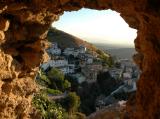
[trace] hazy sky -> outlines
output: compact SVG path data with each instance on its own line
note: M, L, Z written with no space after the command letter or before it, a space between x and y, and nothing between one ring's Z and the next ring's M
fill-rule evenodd
M137 34L136 35L136 30L134 29L129 28L128 24L120 17L119 13L109 10L105 10L101 11L86 9L82 8L84 9L82 9L78 11L69 12L65 12L60 18L58 21L53 23L52 26L71 34L80 37L78 38L83 38L83 40L85 40L89 42L96 43L116 44L128 46L133 46L134 43L133 42Z

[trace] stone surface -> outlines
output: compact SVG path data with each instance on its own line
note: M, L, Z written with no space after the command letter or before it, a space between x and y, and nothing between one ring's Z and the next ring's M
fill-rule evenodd
M9 21L3 18L0 18L1 19L0 24L0 30L5 31L7 31L9 27L10 23Z
M88 119L123 119L124 118L124 114L126 110L125 109L125 105L121 105L118 103L114 103L116 104L112 104L108 106L103 108L104 109L99 110L96 112L91 114L91 115L86 118Z
M0 31L0 43L5 39L5 35L3 31Z
M138 53L138 54L133 57L135 61L142 71L138 85L138 89L134 109L130 110L128 114L130 118L141 119L156 119L160 118L160 75L159 71L160 63L160 1L158 0L1 0L0 3L0 88L0 118L5 119L29 118L33 118L32 116L33 114L35 118L31 104L31 99L33 94L37 88L34 82L34 78L38 69L38 65L42 62L47 60L44 50L46 46L43 42L46 38L47 29L51 24L51 22L58 20L59 16L63 14L64 11L69 11L78 10L83 7L100 10L107 9L111 9L116 11L120 13L120 14L129 25L129 26L138 30L137 34L137 38L135 40L135 47ZM129 103L127 107L130 107Z

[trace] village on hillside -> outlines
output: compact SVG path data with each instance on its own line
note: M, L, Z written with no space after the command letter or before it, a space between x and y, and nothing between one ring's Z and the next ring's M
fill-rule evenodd
M116 80L121 80L125 83L124 84L120 89L118 89L115 91L113 93L121 91L129 92L136 91L136 83L140 73L139 69L136 66L133 62L127 59L118 59L114 65L114 66L111 67L107 66L103 66L102 62L95 52L93 52L89 51L86 47L82 45L76 48L72 48L68 47L64 49L59 48L57 43L52 43L51 47L48 49L47 50L48 53L50 57L50 60L47 62L43 64L41 64L41 68L43 71L47 71L50 68L56 68L62 71L65 75L69 75L76 79L79 84L86 81L86 82L91 83L96 82L98 73L101 72L109 72L112 77Z

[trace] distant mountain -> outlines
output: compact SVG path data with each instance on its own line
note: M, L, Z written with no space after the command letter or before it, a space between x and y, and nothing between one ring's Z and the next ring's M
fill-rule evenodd
M85 41L84 40L72 35L60 30L53 28L51 28L48 33L48 40L51 42L57 42L60 48L65 49L63 48L70 47L75 48L81 46L79 45L83 45L89 49L95 51L98 49L93 45Z
M98 48L102 50L115 49L124 48L124 46L116 45L112 44L100 43L91 43L94 45Z
M100 43L91 43L94 45L98 48L102 50L115 49L128 48L134 48L134 46L129 45L131 46L127 45L123 44L125 45L119 44L114 44Z
M133 54L136 53L136 52L134 48L121 48L117 49L109 49L105 51L107 52L113 56L116 56L118 58L123 58L132 59Z
M118 58L123 58L132 59L132 55L136 52L134 47L130 47L119 45L109 44L95 43L94 44L95 46L100 49L110 54L112 55L110 56L116 56Z

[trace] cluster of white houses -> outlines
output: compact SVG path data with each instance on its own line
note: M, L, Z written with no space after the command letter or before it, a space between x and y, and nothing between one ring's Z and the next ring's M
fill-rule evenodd
M74 68L75 70L75 65L73 64L68 64L68 61L64 59L63 60L61 59L59 60L50 60L46 63L42 64L41 67L43 70L46 70L50 67L52 67L60 69L64 74L73 73L75 72Z
M120 59L119 62L121 65L119 68L115 68L115 67L110 69L109 71L112 77L114 77L116 79L122 79L125 85L123 86L121 86L121 88L114 92L120 91L120 89L122 89L126 92L136 91L134 90L138 89L136 87L136 83L139 78L140 72L140 71L136 65L129 60L127 59Z
M86 49L87 50L85 46L82 46L82 45L77 48L65 48L63 52L62 51L59 47L58 49L58 44L56 43L52 43L51 47L47 50L49 54L54 55L61 55L62 54L66 56L73 55L75 57L76 57L80 54L82 54L86 53Z
M48 53L52 55L61 55L62 52L60 48L58 48L58 44L56 43L52 43L51 47L47 50Z
M119 94L124 95L122 94L134 92L138 89L137 88L136 84L139 78L140 72L140 71L133 62L127 59L119 59L120 67L116 67L108 69L108 70L112 77L116 78L114 79L119 79L123 81L124 82L123 85L120 86L115 90L108 96L106 97L102 95L100 96L102 97L97 98L96 100L96 104L98 111L101 107L102 108L107 105L110 104L116 103L118 101L114 96L114 95Z
M49 49L47 51L50 56L51 56L51 60L41 65L41 67L44 71L48 69L50 67L54 68L58 68L60 70L65 74L72 74L76 79L77 77L78 82L80 83L86 80L86 79L91 82L96 81L97 75L100 70L102 70L102 64L97 64L93 63L93 60L98 56L96 55L93 56L93 55L87 52L87 48L84 46L80 46L77 48L67 48L63 50L63 51L59 48L57 43L53 43ZM77 67L77 63L76 65L75 60L71 61L68 60L69 55L70 56L75 57L79 59L79 62L78 67L82 68L81 69L81 73L77 73L76 71ZM55 58L52 58L53 57Z
M63 54L67 56L72 55L75 57L76 57L80 54L85 54L87 50L85 46L81 46L78 48L66 48L63 53Z
M124 80L126 84L131 85L136 82L132 80L133 78L133 74L138 76L139 72L135 72L138 70L133 68L135 67L132 62L126 59L122 59L119 61L121 65L120 68L115 68L117 67L104 69L101 62L94 62L94 59L98 59L97 56L87 52L87 48L84 46L80 46L77 48L67 48L63 50L63 51L59 48L57 43L53 43L52 45L47 51L51 58L49 61L41 65L41 67L45 72L49 67L53 68L57 68L63 72L65 74L70 74L77 79L78 82L80 83L84 81L86 81L90 83L94 82L97 80L97 76L100 71L109 71L109 72L113 78L117 79L121 79L120 78ZM75 58L77 58L79 62L77 66ZM69 60L68 57L71 57L69 56L75 57L71 60ZM79 68L81 69L81 72L79 72L75 71Z

